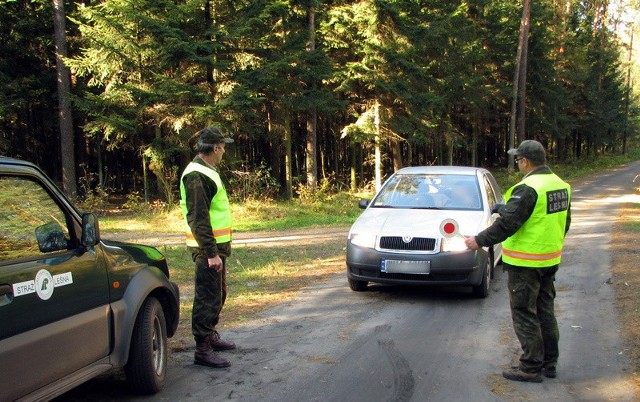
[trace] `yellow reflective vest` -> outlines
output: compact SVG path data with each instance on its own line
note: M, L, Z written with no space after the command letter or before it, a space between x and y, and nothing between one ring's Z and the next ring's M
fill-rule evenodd
M186 168L183 173L180 180L180 190L181 196L180 205L183 215L187 246L192 247L199 247L192 232L187 220L186 190L182 179L188 174L195 171L202 173L211 179L217 185L217 191L212 200L210 205L209 212L210 222L214 237L217 243L225 243L231 241L232 225L230 206L226 190L218 173L214 170L199 163L191 162Z
M502 243L503 261L511 265L534 268L543 268L560 264L568 212L570 204L571 191L570 186L556 175L552 174L536 174L525 177L522 181L509 189L505 195L508 202L515 187L524 184L534 189L537 194L537 200L533 212L527 221L521 226L517 232Z

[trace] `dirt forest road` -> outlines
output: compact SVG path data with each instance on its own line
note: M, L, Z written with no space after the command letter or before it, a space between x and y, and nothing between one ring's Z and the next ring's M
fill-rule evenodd
M192 365L193 349L173 353L167 384L163 392L146 400L191 401L568 401L638 401L630 375L630 365L620 335L620 323L615 312L609 249L610 231L620 203L634 200L632 180L640 171L640 163L633 163L574 185L573 221L557 283L557 308L561 337L558 379L545 379L541 385L505 381L499 373L517 358L520 350L511 326L505 274L499 269L492 284L492 294L485 300L474 299L467 289L424 289L373 285L367 292L358 293L350 291L343 274L301 291L295 299L268 309L259 319L223 334L239 345L239 350L225 354L232 362L232 368L219 370ZM87 398L125 400L126 394L115 394L111 386L101 398L96 395L101 386L94 384L86 388Z

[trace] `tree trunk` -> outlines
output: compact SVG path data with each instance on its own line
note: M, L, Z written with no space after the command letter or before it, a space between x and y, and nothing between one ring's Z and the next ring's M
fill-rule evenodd
M70 99L70 81L69 70L62 60L67 54L64 2L64 0L53 0L54 24L54 38L56 54L56 64L59 116L60 139L62 168L62 179L63 189L67 195L73 195L77 193L75 152L73 126Z
M628 120L630 99L631 81L632 57L633 52L633 48L634 32L635 26L632 24L630 28L631 33L630 36L629 52L628 59L626 87L625 90L625 114L623 134L622 143L622 154L625 155L627 147L627 140Z
M306 163L307 186L312 189L317 189L317 165L317 111L315 106L312 106L308 112L307 123ZM315 10L313 6L310 6L308 12L308 22L309 36L308 51L311 52L315 51Z
M530 12L530 0L524 0L523 10L521 20L519 39L516 58L516 65L513 83L513 89L511 111L511 116L509 134L509 148L514 148L516 141L516 121L517 103L519 95L519 88L522 58L522 56L524 49L524 44L528 39ZM514 157L510 154L508 157L508 170L514 170Z
M209 87L211 97L214 98L217 90L216 86L215 77L216 73L213 64L206 64L206 80ZM204 9L205 19L205 27L211 32L213 25L213 13L214 11L212 7L211 0L206 0ZM215 64L217 56L214 50L214 54L211 55ZM213 42L215 40L213 36L209 35L208 39Z
M356 151L356 147L355 143L351 140L349 145L350 155L350 188L353 193L357 190L357 178L356 174L357 170Z
M145 203L150 203L149 184L148 167L146 154L145 156L143 151L142 156L143 178L143 183L144 199Z
M517 136L519 141L527 140L526 129L526 96L528 53L529 21L527 21L526 28L525 38L522 44L523 48L519 67L520 71L519 76L518 93L518 125ZM528 16L527 20L529 20Z
M404 163L403 163L401 151L401 147L400 143L396 140L391 139L391 145L393 157L393 161L394 171L396 171L402 168L403 168Z
M476 118L473 124L472 131L471 157L471 166L475 166L474 167L478 166L477 156L478 154L478 136L479 126Z
M374 117L375 133L374 143L375 173L375 181L376 191L379 191L381 187L382 175L381 149L380 146L380 121L379 104L376 100L375 107Z
M290 120L290 116L288 112L284 110L284 122L283 126L284 132L283 142L285 154L285 179L284 198L289 201L292 197L292 136Z

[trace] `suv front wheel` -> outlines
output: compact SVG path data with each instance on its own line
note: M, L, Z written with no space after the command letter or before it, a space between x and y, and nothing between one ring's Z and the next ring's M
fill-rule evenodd
M129 357L125 370L127 378L133 391L140 394L152 394L158 392L163 386L166 379L167 353L167 338L165 318L161 304L156 298L150 297L144 303L137 317L131 341Z

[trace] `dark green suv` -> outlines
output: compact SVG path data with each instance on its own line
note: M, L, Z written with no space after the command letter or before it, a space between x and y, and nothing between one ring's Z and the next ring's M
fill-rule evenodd
M155 393L163 387L166 375L167 355L167 338L175 334L179 317L179 294L177 286L170 281L167 263L163 255L153 247L101 240L95 215L80 213L38 167L28 162L0 157L0 368L0 400L45 400L50 399L110 369L123 367L133 390L138 393Z

